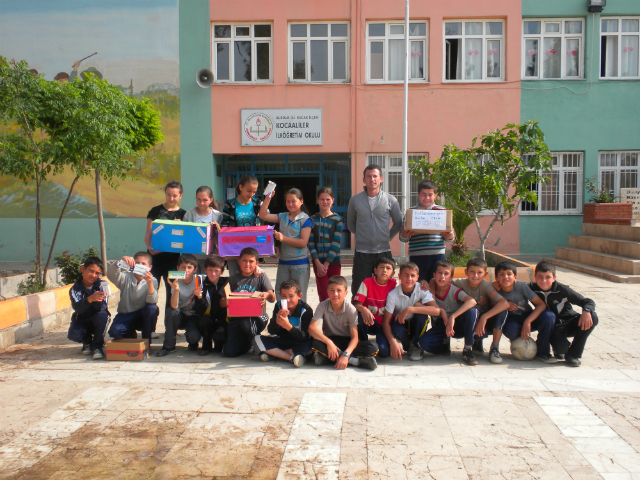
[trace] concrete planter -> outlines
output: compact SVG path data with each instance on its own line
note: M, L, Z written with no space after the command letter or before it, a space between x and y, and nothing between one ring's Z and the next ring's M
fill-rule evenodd
M18 296L18 285L29 277L29 273L16 275L6 277L0 277L0 296L5 299ZM47 285L62 283L62 276L59 268L47 269Z
M515 264L517 267L517 280L528 283L534 281L534 268L533 266L499 253L488 250L485 250L485 257L488 263L495 264L504 261L508 261ZM464 271L466 267L456 267L454 273L453 278L466 278ZM489 267L487 274L484 279L492 282L495 281L495 271L494 267Z
M583 211L583 223L595 224L618 225L623 225L630 226L632 219L632 203L585 203Z

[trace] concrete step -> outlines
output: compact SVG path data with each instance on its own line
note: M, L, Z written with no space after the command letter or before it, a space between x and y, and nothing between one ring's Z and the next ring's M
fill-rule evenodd
M580 235L582 236L569 236L569 247L572 248L613 255L627 257L636 259L640 259L640 242L637 242L592 236Z
M606 269L586 265L556 258L545 259L545 260L557 266L606 279L613 282L620 283L627 283L640 284L640 275L628 275Z
M600 253L574 248L556 247L556 258L580 264L584 264L629 275L640 275L640 260L632 258Z
M629 226L607 225L583 223L582 230L582 234L586 236L601 237L636 242L640 242L640 226Z

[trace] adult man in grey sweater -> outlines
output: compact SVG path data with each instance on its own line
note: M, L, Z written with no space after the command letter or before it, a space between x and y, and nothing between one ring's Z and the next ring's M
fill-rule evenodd
M348 208L347 223L349 231L355 235L355 254L352 275L352 295L355 296L363 280L373 274L375 263L379 257L391 257L390 246L390 241L400 231L402 224L402 214L398 203L395 197L381 190L383 179L380 166L373 164L367 166L363 173L364 190L351 198Z

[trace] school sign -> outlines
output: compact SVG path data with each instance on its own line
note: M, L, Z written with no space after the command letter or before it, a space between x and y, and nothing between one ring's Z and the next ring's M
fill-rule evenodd
M241 146L319 146L323 145L322 130L322 108L301 108L297 109L241 109Z

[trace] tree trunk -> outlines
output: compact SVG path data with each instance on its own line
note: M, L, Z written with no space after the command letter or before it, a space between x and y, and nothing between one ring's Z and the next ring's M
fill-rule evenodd
M46 285L46 274L48 266L50 262L56 241L58 232L61 224L62 219L69 202L74 187L76 183L80 177L76 176L71 184L67 198L60 214L54 234L49 254L46 263L44 267L44 271L42 279L43 286Z
M106 237L104 225L101 191L100 171L97 167L95 171L96 199L100 236L101 256L105 270L107 266L107 260Z

